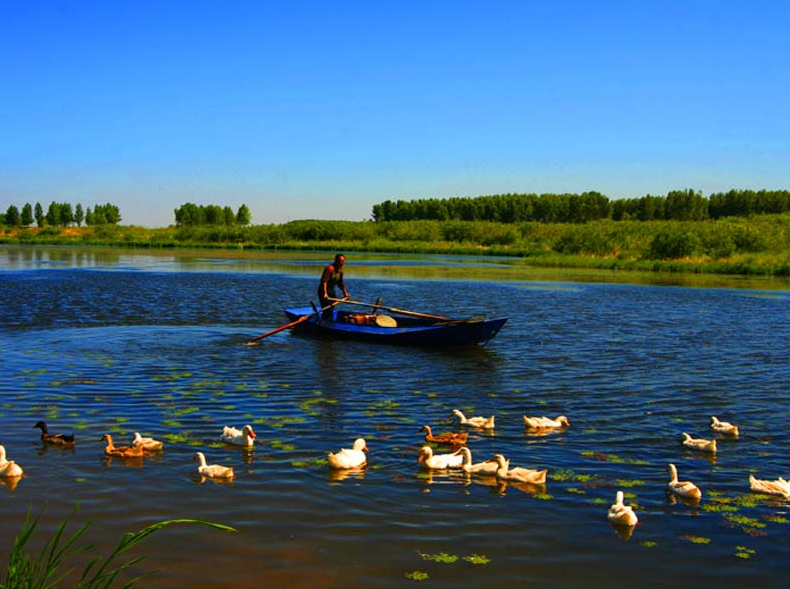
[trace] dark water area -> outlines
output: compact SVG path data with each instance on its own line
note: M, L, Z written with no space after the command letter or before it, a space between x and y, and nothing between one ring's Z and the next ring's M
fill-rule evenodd
M487 346L456 350L420 349L313 340L288 330L248 347L242 342L286 322L283 308L304 305L314 296L318 275L330 254L162 254L0 247L0 443L26 473L15 485L0 478L0 558L3 562L29 508L43 515L37 532L43 538L80 504L75 523L93 520L88 537L106 555L124 533L167 518L200 518L234 526L235 534L190 525L161 530L133 553L147 558L135 571L159 570L144 587L407 587L420 582L406 576L425 572L424 586L439 587L551 584L558 587L785 586L790 567L790 500L750 493L748 478L790 478L790 289L758 284L703 288L581 280L549 280L517 266L467 258L348 256L347 283L354 299L451 316L509 316L509 322ZM439 431L459 430L451 410L497 418L493 432L470 430L469 445L476 463L501 452L517 466L549 469L546 487L518 487L452 471L425 473L417 465L423 423ZM166 442L161 455L134 462L104 457L100 436L111 432L118 443L128 443L135 430ZM361 435L369 446L368 469L343 475L329 471L325 453L349 446ZM739 424L739 439L719 438L715 458L681 446L681 433L713 439L710 415ZM668 462L704 492L699 506L672 500L665 492ZM641 520L629 536L608 524L605 513L620 489ZM201 480L191 459L198 449L212 462L235 467L232 484ZM220 443L222 426L252 424L260 442L249 452ZM32 425L39 419L78 437L74 449L43 447ZM571 427L540 436L523 428L523 414L569 417Z

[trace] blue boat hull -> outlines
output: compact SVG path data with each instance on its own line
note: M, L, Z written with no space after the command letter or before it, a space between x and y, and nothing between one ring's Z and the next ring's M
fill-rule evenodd
M345 321L351 313L334 310L332 320L322 319L315 314L293 328L297 331L332 339L351 339L384 344L437 347L474 345L487 342L494 337L505 323L507 318L480 320L469 319L465 320L439 321L397 316L397 327L381 327L377 325L361 325ZM292 321L314 313L311 307L285 309L288 318Z

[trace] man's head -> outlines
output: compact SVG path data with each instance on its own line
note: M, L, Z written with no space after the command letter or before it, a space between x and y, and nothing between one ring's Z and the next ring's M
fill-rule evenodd
M345 258L344 254L337 253L334 259L334 264L335 268L339 268L343 266L345 262Z

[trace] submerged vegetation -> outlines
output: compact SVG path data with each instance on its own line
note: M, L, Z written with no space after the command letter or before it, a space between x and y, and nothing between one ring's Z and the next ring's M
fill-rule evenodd
M63 245L101 245L144 248L192 248L196 247L300 250L338 250L362 252L513 256L522 258L527 265L546 267L790 276L790 213L698 220L617 221L605 219L584 223L502 222L449 220L383 221L343 221L303 220L280 224L245 226L183 226L152 229L134 226L103 225L83 227L0 228L0 243Z

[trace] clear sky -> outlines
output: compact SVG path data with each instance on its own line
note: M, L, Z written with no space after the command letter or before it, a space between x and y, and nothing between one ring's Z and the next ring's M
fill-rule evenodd
M709 193L734 188L790 189L790 4L778 1L508 1L180 1L0 1L0 211L29 202L111 203L119 205L124 223L158 227L174 223L173 210L186 202L250 207L254 224L310 218L360 220L370 218L372 205L387 200L526 192L578 192L597 189L612 198L663 195L674 189L692 188Z

